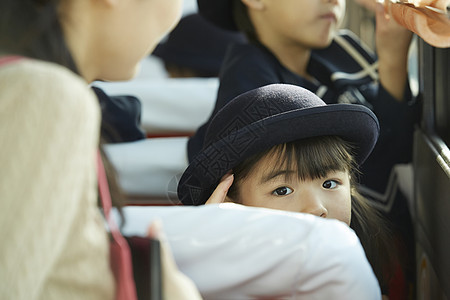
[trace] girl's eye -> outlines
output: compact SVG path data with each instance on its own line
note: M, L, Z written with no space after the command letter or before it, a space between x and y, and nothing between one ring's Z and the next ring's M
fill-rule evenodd
M338 183L334 180L327 180L322 184L323 188L328 189L333 189L337 187Z
M293 191L293 190L287 187L282 187L275 189L272 193L273 195L282 196L291 194Z

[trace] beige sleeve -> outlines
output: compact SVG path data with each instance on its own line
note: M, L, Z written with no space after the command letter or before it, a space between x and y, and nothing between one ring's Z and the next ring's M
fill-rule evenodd
M0 175L0 223L0 299L37 299L46 287L49 276L67 244L77 217L85 206L96 204L86 202L85 198L92 198L91 202L95 201L95 153L98 141L99 121L99 108L92 93L85 82L73 74L58 66L32 61L26 61L0 68Z

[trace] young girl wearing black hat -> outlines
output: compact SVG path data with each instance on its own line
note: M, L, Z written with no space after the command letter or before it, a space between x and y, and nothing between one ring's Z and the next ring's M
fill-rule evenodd
M379 128L377 118L370 110L360 105L344 104L327 105L319 98L307 90L297 86L282 84L274 84L252 90L237 97L218 112L211 122L206 135L205 146L184 173L179 185L179 197L184 204L204 204L220 178L231 169L235 180L227 195L226 201L253 206L312 214L324 218L339 219L354 229L361 241L381 286L385 290L393 270L392 266L394 254L385 221L357 190L357 166L364 162L372 150L378 138Z

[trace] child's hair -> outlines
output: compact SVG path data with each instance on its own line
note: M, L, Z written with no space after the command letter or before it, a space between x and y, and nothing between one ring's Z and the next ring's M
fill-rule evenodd
M20 55L35 59L51 62L65 67L69 69L74 73L79 74L77 67L68 47L64 35L61 20L62 13L58 11L58 7L66 0L30 0L24 1L2 1L0 9L0 54ZM123 200L123 196L117 181L117 176L113 166L102 149L101 153L105 167L111 193L112 201L114 206L122 206ZM110 125L103 121L101 124L105 131L109 131Z
M237 27L240 32L244 33L249 42L254 43L258 43L257 33L249 17L247 8L245 4L240 0L232 0L232 7L233 19Z
M0 51L4 54L17 54L46 61L53 62L66 67L78 74L78 72L65 40L58 10L58 5L64 1L61 0L29 0L25 1L3 1L0 11Z
M230 199L238 199L239 187L240 183L251 174L252 170L258 161L270 154L278 164L274 168L282 169L287 166L297 168L297 174L287 173L286 176L297 176L300 180L322 178L332 171L348 171L350 175L351 193L351 222L350 226L357 234L382 288L386 286L393 272L394 249L392 245L391 236L387 222L373 206L357 191L356 184L358 169L353 157L353 146L337 136L321 136L298 140L293 142L278 145L250 157L233 169L235 180L228 193Z

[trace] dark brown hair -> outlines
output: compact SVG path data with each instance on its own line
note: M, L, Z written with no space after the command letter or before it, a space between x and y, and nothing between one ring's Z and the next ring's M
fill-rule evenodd
M66 0L2 0L0 3L0 54L13 55L19 55L54 63L61 65L69 69L75 73L79 74L77 67L64 38L63 29L60 20L60 14L57 7ZM108 160L101 150L111 192L113 205L117 206L121 206L123 197L120 191L113 166ZM109 128L110 126L102 121L102 128Z
M196 68L185 66L183 66L179 64L167 61L164 61L164 64L165 68L169 75L173 78L186 78L195 77L204 78L217 77L220 75L216 72L207 70L204 70L200 68Z
M235 22L236 26L240 32L244 33L246 37L250 43L259 43L258 40L256 31L252 23L248 14L248 9L246 5L240 0L232 0L232 5L233 21Z
M76 73L78 73L73 59L65 42L57 6L65 0L22 0L20 1L2 1L0 11L0 50L5 54L12 54L21 55L33 58L56 63L66 67Z
M297 174L285 176L297 176L300 180L322 178L332 171L349 171L351 178L351 222L350 226L355 232L359 238L369 261L382 287L386 287L393 273L394 248L387 221L380 214L357 190L356 185L358 170L352 154L354 150L350 144L336 136L324 136L304 139L275 146L268 150L259 153L249 158L233 169L235 180L228 193L230 199L238 199L240 183L250 175L257 162L270 154L278 164L274 168L282 169L288 166L296 166Z

